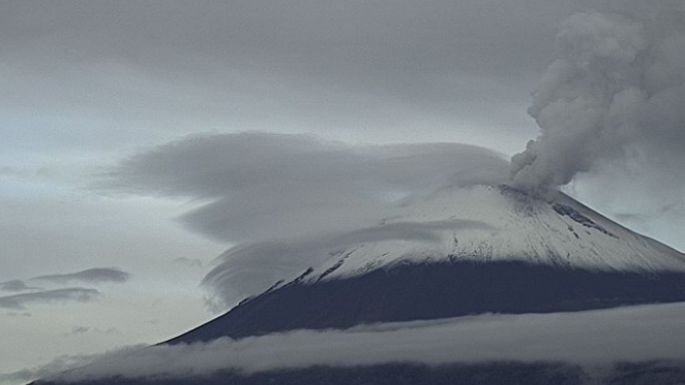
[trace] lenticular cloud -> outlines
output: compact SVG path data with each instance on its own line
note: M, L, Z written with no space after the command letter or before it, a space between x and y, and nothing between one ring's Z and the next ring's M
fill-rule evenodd
M137 155L121 163L104 183L106 188L136 193L191 197L207 203L184 216L183 221L193 229L217 239L236 243L289 238L333 231L349 231L374 225L385 216L391 215L390 210L401 199L429 193L448 185L496 184L506 181L508 164L498 153L478 147L460 144L440 143L355 146L322 140L314 136L248 132L247 133L191 136Z

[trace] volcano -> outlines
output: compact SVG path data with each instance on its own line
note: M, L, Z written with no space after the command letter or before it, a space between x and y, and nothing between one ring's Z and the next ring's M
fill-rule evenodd
M283 276L212 321L157 346L171 349L175 346L201 346L224 340L237 342L307 331L327 333L371 326L383 329L383 324L402 329L402 325L431 324L435 322L454 322L484 315L519 315L584 312L600 309L685 301L685 256L672 248L625 228L558 191L533 196L506 186L474 186L465 188L447 188L403 204L397 214L368 229L334 237L336 242L310 242L320 257L315 264ZM108 371L100 376L66 376L62 382L106 384L205 384L415 384L579 384L588 380L588 372L578 365L545 360L521 361L511 358L469 364L459 360L439 365L392 361L363 365L303 365L246 373L232 369L230 359L223 369L201 375L188 371L180 379L161 376L144 377ZM650 361L615 363L598 383L634 384L641 383L676 383L685 379L685 369L679 364ZM88 373L89 366L74 371ZM292 354L297 355L297 346L292 346ZM407 348L399 345L388 350Z

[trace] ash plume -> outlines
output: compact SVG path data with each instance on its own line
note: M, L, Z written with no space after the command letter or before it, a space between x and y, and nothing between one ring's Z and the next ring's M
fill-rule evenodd
M564 22L557 37L555 59L549 66L534 93L529 113L536 121L541 131L538 138L529 142L526 149L512 158L511 180L515 187L531 190L543 190L568 184L579 173L591 171L606 163L626 161L650 164L655 169L671 169L668 165L683 164L682 151L685 146L685 3L668 1L642 2L621 1L619 6L575 14Z

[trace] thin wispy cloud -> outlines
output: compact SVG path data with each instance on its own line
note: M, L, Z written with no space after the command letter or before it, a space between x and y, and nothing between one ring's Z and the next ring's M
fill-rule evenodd
M0 291L14 292L19 294L0 296L0 308L22 310L33 304L39 304L73 302L89 302L96 299L100 295L99 291L93 288L85 287L44 288L36 286L30 286L27 281L36 281L54 286L64 286L74 283L98 284L105 283L122 283L129 280L130 274L119 269L113 268L94 268L72 273L43 275L26 280L13 280L0 282Z
M174 259L174 262L188 267L198 268L202 268L205 263L206 262L198 258L179 257L179 258Z
M0 308L19 310L26 309L28 305L73 302L87 302L95 300L100 294L98 290L90 288L73 287L60 289L48 290L4 296L0 297Z
M81 326L74 326L69 332L64 334L66 336L76 336L97 334L110 336L115 335L120 333L118 329L114 328L108 328L104 329L97 327L85 326L79 325Z
M11 281L0 282L0 291L17 292L33 290L40 290L41 288L33 286L30 286L25 282L21 280L9 280Z
M95 284L102 283L122 283L128 281L130 278L130 274L118 268L93 268L71 273L43 275L32 278L33 281L41 281L59 284L66 284L76 282Z

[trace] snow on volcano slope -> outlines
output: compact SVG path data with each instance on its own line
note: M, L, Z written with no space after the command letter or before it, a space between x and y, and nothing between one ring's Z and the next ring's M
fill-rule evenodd
M219 259L220 263L206 276L204 284L217 294L217 301L228 307L243 299L296 280L307 283L360 276L375 270L399 265L463 261L490 262L519 262L564 268L586 269L592 271L617 271L646 273L669 272L685 272L685 256L676 250L625 228L560 192L550 192L544 198L531 196L505 186L477 186L444 188L430 195L412 199L399 205L385 218L372 225L352 231L316 235L308 238L271 241L238 246L227 251Z
M271 244L266 248L247 248L230 251L256 258L256 264L269 263L257 258L269 252L281 253L280 277L258 276L259 269L235 271L219 266L207 278L218 286L230 284L242 274L254 281L257 294L242 301L227 313L204 325L174 339L169 343L206 341L225 336L239 338L297 329L343 329L366 323L426 320L489 313L523 314L598 309L629 305L685 301L685 257L677 251L622 227L561 193L550 194L545 198L534 198L506 187L477 186L459 189L448 189L406 204L380 225L348 233L296 242Z
M406 204L395 217L386 220L373 231L400 229L404 226L426 232L424 237L404 239L399 236L372 242L355 242L333 252L330 258L307 274L306 281L354 276L382 267L388 267L400 263L416 263L463 260L468 261L521 261L529 263L595 270L650 272L669 271L685 271L685 255L654 240L634 232L616 223L560 192L554 192L543 198L530 196L505 186L477 186L468 188L442 190L429 197Z

